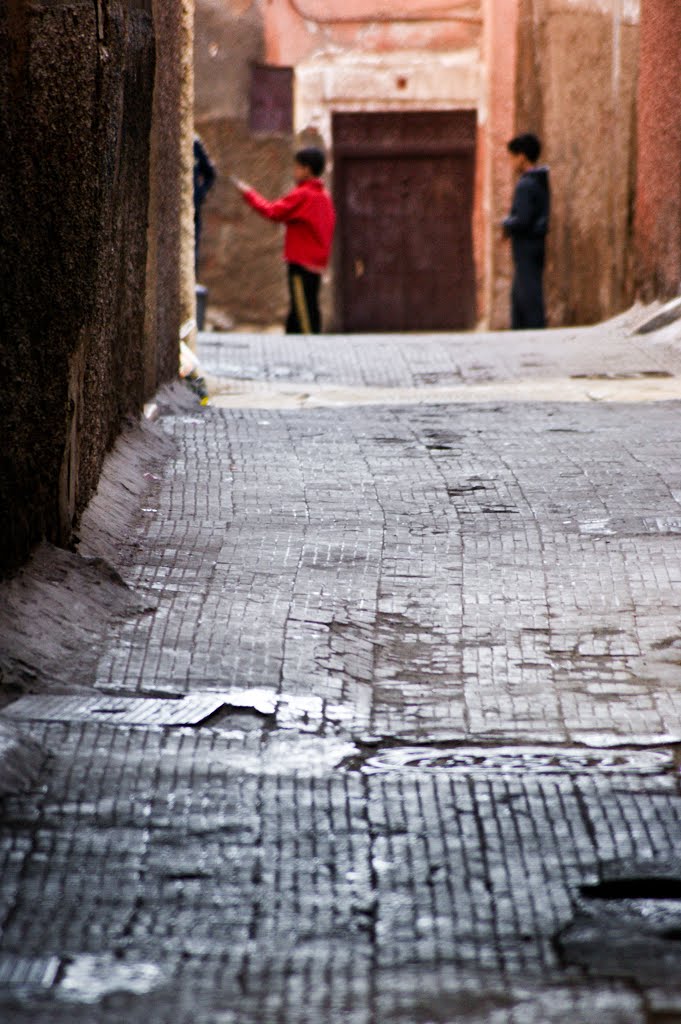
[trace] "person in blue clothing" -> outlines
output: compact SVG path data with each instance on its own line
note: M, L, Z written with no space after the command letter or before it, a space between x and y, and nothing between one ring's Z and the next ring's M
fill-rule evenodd
M195 134L193 142L193 189L195 233L195 271L198 278L200 245L202 224L201 217L201 209L208 193L215 183L216 177L216 171L199 136Z
M512 243L514 270L511 302L512 303L512 329L534 329L547 327L543 284L545 261L545 240L549 229L551 200L548 168L538 166L541 149L540 141L535 134L526 133L516 137L507 144L511 162L518 179L510 214L503 222L503 233Z

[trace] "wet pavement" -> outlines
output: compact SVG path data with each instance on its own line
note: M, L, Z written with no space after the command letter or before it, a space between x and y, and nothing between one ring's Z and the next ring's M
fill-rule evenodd
M132 525L119 570L141 598L137 614L113 620L93 675L94 694L22 698L3 713L50 754L30 792L6 799L0 836L0 1017L20 1024L69 1021L222 1024L670 1024L681 1021L681 666L681 386L654 344L575 332L541 337L306 339L232 336L205 338L204 369L229 379L214 407L164 416L159 423L174 451Z

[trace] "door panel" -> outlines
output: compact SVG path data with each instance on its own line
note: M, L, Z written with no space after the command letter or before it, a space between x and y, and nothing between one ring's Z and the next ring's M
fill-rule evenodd
M376 139L376 123L369 114L356 115L373 130L372 147L368 155L364 146L345 145L337 158L337 197L339 201L341 248L340 266L343 326L347 331L391 331L471 328L475 321L475 282L471 225L473 201L474 149L461 146L459 137L449 152L442 136L443 120L438 118L438 147L431 147L433 115L423 114L423 149L415 142L418 126L416 115L377 115L389 129ZM409 118L404 131L399 118ZM351 115L343 115L345 131Z
M405 315L404 297L399 283L403 273L403 236L400 220L395 214L397 187L392 160L359 160L350 162L347 171L346 198L344 206L344 226L343 267L344 291L349 300L346 306L345 327L351 331L396 329L394 325L403 322Z

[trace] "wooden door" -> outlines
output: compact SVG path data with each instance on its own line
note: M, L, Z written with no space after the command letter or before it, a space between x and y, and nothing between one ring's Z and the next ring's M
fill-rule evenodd
M336 135L336 194L339 210L340 321L346 331L381 331L466 329L475 325L475 281L471 224L473 207L475 115L463 112L464 142L460 114L417 114L339 115L334 124Z

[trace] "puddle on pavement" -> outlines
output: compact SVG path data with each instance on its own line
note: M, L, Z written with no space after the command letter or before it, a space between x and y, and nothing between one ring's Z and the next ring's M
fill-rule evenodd
M265 716L272 716L276 714L278 696L275 691L262 688L251 688L246 690L226 692L223 696L223 702L227 707L252 710L258 714Z
M430 773L493 774L514 775L537 774L579 774L595 771L602 773L631 773L651 775L660 775L674 770L674 760L670 751L650 750L607 750L572 748L503 747L499 748L452 748L403 747L384 749L364 760L359 769L366 774L414 771Z
M59 998L69 1002L95 1004L106 996L115 992L125 992L135 995L144 995L159 987L164 982L164 975L160 968L150 963L127 963L106 955L83 955L74 958L65 968L63 977L56 990Z
M321 777L360 757L359 749L350 741L335 737L323 737L286 730L269 732L258 745L230 746L225 754L231 773L264 776L295 775L307 777ZM245 739L245 735L240 736L235 732L230 735L232 740Z
M250 711L267 718L274 718L277 727L281 729L291 729L306 732L317 732L322 724L324 713L324 703L321 698L308 695L296 695L278 692L264 688L250 688L245 690L231 691L220 694L224 708ZM229 725L229 709L223 718ZM209 724L218 724L215 716Z
M681 902L681 878L661 875L663 876L630 877L606 879L594 885L586 885L581 887L580 894L583 898L590 900L616 901L623 900L672 901Z

